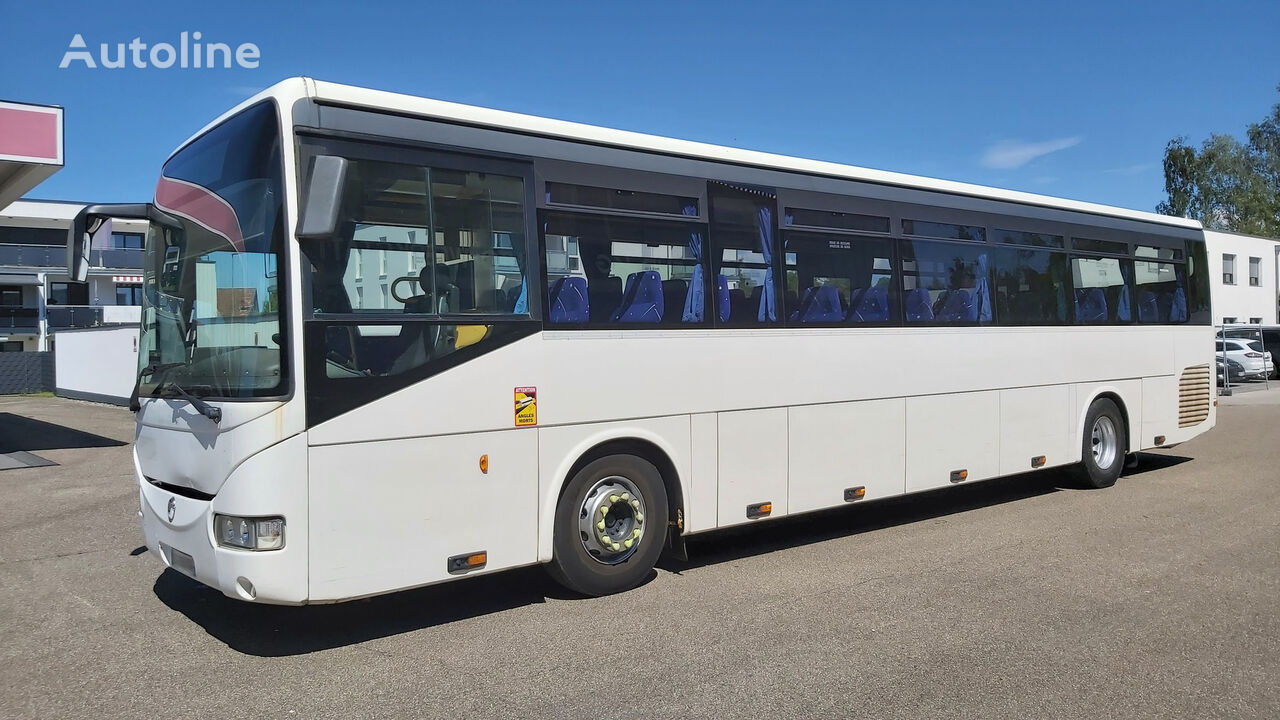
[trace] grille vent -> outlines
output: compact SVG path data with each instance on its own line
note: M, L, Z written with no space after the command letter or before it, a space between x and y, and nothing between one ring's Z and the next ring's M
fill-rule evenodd
M1207 419L1209 414L1211 384L1209 365L1199 365L1185 369L1180 377L1179 388L1179 428L1195 426Z

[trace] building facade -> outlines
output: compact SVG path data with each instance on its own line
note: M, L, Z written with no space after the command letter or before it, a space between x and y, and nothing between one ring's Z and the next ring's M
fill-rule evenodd
M1211 294L1215 324L1251 324L1278 325L1277 307L1280 302L1280 272L1280 240L1227 232L1205 231L1209 262L1213 268Z
M67 266L67 234L72 220L85 204L57 201L19 200L0 211L0 352L53 351L58 330L140 322L143 241L147 226L144 221L113 220L110 239L92 247L88 282L71 282Z

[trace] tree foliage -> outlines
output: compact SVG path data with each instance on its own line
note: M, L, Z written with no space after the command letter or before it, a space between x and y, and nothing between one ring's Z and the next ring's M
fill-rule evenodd
M1167 198L1157 206L1157 212L1200 220L1206 227L1280 238L1280 102L1264 120L1248 126L1245 144L1230 135L1214 134L1197 149L1189 145L1185 137L1173 139L1167 144L1163 163Z

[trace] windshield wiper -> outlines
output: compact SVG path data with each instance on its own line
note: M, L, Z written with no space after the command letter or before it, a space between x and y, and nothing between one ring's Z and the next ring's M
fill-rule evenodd
M177 383L169 380L157 390L162 397L180 397L190 403L195 410L215 423L219 423L222 416L221 409L213 406L201 399L190 393Z
M148 375L152 375L158 372L169 369L186 365L188 363L182 362L167 362L163 363L150 363L139 371L139 376Z

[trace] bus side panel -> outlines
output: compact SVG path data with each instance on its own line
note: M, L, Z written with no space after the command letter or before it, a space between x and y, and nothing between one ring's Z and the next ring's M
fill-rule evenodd
M537 464L538 468L537 494L540 499L538 509L537 558L541 563L552 560L555 511L563 488L575 463L593 448L611 440L639 440L652 444L669 457L678 476L668 480L680 483L685 500L684 513L689 514L689 479L691 474L690 419L688 415L673 416L590 424L543 427L538 430Z
M1178 377L1166 376L1165 377L1147 378L1142 379L1142 423L1140 433L1136 428L1133 432L1140 434L1130 442L1131 446L1137 449L1156 447L1155 438L1164 435L1167 439L1178 428Z
M1032 459L1041 456L1045 458L1042 468L1074 463L1072 436L1072 419L1069 386L1060 385L1044 387L1008 389L1000 392L1000 475L1009 475L1034 470Z
M690 416L691 444L691 475L686 486L687 512L685 520L685 532L689 533L712 529L717 526L718 510L718 425L716 413L701 413Z
M970 481L994 477L1000 473L1000 391L985 391L906 398L907 459L906 466L906 490L912 492L947 486L953 483L952 472L967 471L966 479Z
M789 440L789 481L788 512L795 513L837 506L844 503L844 490L858 486L864 487L866 500L903 494L905 488L906 414L904 398L789 408L788 434Z
M537 559L537 489L531 478L537 471L537 429L516 429L492 432L310 447L311 529L310 583L312 601L350 598L451 579L446 560L450 557L484 551L489 555L485 572L534 563Z
M788 461L787 408L769 408L765 409L718 413L719 472L718 525L724 527L748 522L747 506L765 503L772 503L771 517L781 517L788 513Z

